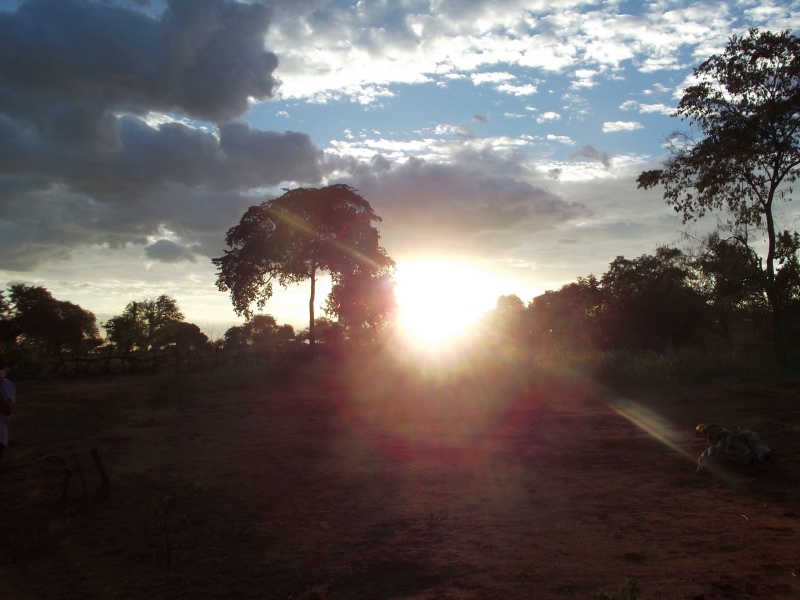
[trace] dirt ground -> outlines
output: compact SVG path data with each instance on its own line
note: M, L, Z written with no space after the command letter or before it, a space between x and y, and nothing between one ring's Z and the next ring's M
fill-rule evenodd
M797 382L723 383L672 393L621 396L574 378L541 377L530 380L508 372L468 367L385 368L364 359L350 364L319 360L290 374L217 372L213 374L18 383L18 408L11 422L12 443L1 463L6 469L53 453L73 471L64 502L58 502L64 470L52 460L0 473L0 599L92 598L443 599L592 599L637 580L640 599L798 599L800 592L800 386ZM775 461L763 467L733 468L697 475L694 462L708 443L694 434L696 424L711 421L754 428L774 451ZM111 494L104 502L94 498L100 480L88 452L96 446L110 476Z

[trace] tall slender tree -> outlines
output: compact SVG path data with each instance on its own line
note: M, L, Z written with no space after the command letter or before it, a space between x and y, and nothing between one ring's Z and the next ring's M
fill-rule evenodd
M686 88L675 114L699 130L699 140L685 132L674 134L672 152L661 169L642 172L637 180L639 189L663 186L665 201L682 215L685 222L703 217L707 212L723 210L729 212L731 228L740 231L755 227L764 231L767 239L767 252L764 267L765 292L771 310L774 348L778 363L784 367L788 362L783 330L784 301L776 277L775 263L779 250L780 231L775 221L774 208L778 200L791 200L791 185L797 178L800 165L800 40L789 32L775 33L751 29L746 36L732 36L721 54L713 55L693 70L697 83Z

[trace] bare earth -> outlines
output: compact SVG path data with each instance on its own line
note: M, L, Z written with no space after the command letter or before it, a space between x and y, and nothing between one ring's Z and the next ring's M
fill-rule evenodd
M288 376L251 375L245 381L230 373L54 382L18 382L19 405L11 424L12 445L1 463L6 467L56 453L74 469L76 457L83 477L71 476L66 502L57 505L62 471L50 462L0 473L0 599L82 598L481 599L595 598L637 579L641 599L800 599L800 387L796 382L719 384L685 392L624 398L584 383L547 378L527 383L499 371L479 370L445 374L385 370L365 360L347 367L320 359ZM776 454L772 465L697 475L694 462L707 444L692 431L699 422L745 425L758 432ZM104 503L92 500L99 481L88 450L96 445L111 478L111 495Z

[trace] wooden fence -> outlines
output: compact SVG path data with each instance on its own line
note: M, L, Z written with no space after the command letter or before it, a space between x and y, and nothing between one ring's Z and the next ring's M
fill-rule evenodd
M295 342L284 342L271 347L246 346L227 348L214 346L200 350L179 350L173 347L158 351L121 353L113 348L100 349L80 356L63 353L52 367L53 372L65 377L83 377L99 375L134 373L163 373L196 372L227 365L236 366L248 366L289 364L303 360L315 353L309 346Z

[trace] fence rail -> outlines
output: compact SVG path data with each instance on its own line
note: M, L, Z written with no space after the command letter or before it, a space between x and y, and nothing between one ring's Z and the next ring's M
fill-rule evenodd
M272 347L263 348L248 346L231 349L215 348L200 350L179 351L172 349L157 351L120 353L111 347L103 352L95 352L80 356L63 353L57 362L51 365L50 370L62 376L71 377L82 377L100 375L134 373L149 373L196 372L226 365L239 366L273 365L288 364L304 359L314 352L306 345L294 343L282 343Z

